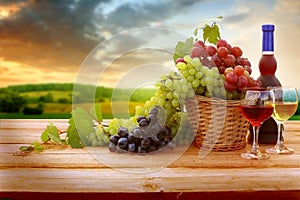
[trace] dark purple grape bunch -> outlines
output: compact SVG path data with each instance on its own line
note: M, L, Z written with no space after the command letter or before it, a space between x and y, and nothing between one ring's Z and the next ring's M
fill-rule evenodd
M159 111L161 108L155 105L150 111L148 117L140 116L137 118L138 126L134 127L130 133L127 128L121 126L118 130L118 134L110 137L109 151L114 152L122 153L126 152L137 153L147 153L154 152L161 149L167 145L171 147L175 147L171 140L171 133L170 129L165 126L161 124L161 120L159 120Z

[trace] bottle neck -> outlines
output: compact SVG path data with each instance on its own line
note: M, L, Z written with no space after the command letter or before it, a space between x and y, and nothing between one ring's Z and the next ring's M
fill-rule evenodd
M262 51L265 52L274 52L274 38L273 34L274 30L263 30L263 34L262 47Z

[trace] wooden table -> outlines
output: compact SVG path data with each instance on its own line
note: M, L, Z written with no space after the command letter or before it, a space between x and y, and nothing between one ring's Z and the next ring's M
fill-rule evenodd
M277 199L300 199L300 121L287 121L285 143L296 151L291 155L272 155L270 160L245 160L240 157L240 153L246 150L227 152L211 152L204 158L199 158L199 150L192 145L176 160L161 168L152 171L137 167L128 168L125 162L120 163L115 166L108 166L102 163L89 153L87 149L75 149L65 146L51 146L46 150L40 153L34 152L27 156L13 156L13 154L20 146L29 144L36 140L40 141L39 137L50 120L2 120L0 122L0 198L19 199L92 199L99 197L103 199L150 199L255 199L266 199L270 198ZM102 157L118 156L122 159L126 158L129 164L135 162L135 155L115 154L108 152L106 148L99 148ZM176 149L148 156L140 156L147 162L155 162L155 159L161 159ZM51 120L56 125L62 129L67 129L67 120Z

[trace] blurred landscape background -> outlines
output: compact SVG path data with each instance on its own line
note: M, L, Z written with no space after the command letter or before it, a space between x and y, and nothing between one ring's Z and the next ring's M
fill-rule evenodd
M73 88L74 84L68 83L64 84L60 83L48 83L46 84L29 84L9 86L5 88L0 88L0 119L40 118L49 119L66 119L71 117L71 111L73 106L80 107L88 107L90 104L95 102L101 105L103 117L108 119L113 117L111 108L112 98L114 90L113 88L100 87L96 87L89 85L79 85L81 93L73 93ZM154 95L155 89L148 88L136 89L132 94L132 91L128 89L118 89L118 96L112 100L122 107L128 107L128 114L133 115L135 111L134 108L138 105L143 105L146 100L150 99L150 97ZM90 101L86 99L87 94L91 94L95 89L95 98ZM74 101L76 105L71 104ZM128 97L130 98L128 102Z
M112 110L112 98L114 90L113 88L100 87L96 87L89 85L79 85L81 93L73 93L73 88L74 84L68 83L63 84L61 83L50 83L46 84L29 84L9 86L5 88L0 88L0 119L32 119L36 118L47 119L66 119L70 118L72 109L73 106L84 107L88 107L90 103L96 103L101 105L103 117L107 119L113 118ZM121 107L128 107L128 112L131 116L134 114L135 110L134 110L137 105L142 105L153 96L156 90L153 88L142 88L135 90L132 94L132 91L128 89L118 89L118 96L113 101ZM88 102L86 98L86 94L90 93L95 89L95 99ZM300 107L299 105L297 111L291 120L300 120ZM130 100L128 102L128 96L130 96ZM71 104L74 101L76 105Z

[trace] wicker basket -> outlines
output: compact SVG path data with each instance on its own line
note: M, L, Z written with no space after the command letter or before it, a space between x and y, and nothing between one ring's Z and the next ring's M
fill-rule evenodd
M248 132L250 123L244 119L239 110L240 101L236 100L225 100L214 98L209 98L202 96L197 95L192 99L187 99L185 105L189 120L193 130L196 134L195 140L194 142L197 147L203 149L201 148L209 149L213 151L232 151L244 148L246 145L246 136Z

